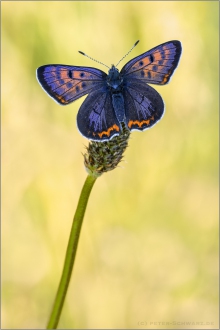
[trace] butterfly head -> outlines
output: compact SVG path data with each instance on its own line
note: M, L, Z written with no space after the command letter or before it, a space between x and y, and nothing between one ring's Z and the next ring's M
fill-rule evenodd
M120 75L119 71L113 64L108 73L107 79L107 83L110 88L114 90L117 90L121 84L123 80L121 76Z

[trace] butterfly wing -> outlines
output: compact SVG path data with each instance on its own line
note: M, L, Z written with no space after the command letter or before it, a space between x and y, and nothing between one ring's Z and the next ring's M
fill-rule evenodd
M37 69L37 78L40 84L45 91L57 102L62 105L66 105L74 101L82 96L100 88L101 87L106 84L105 80L107 75L102 71L94 68L77 66L58 65L46 65L42 66Z
M135 78L142 81L147 83L163 85L169 82L172 75L178 64L182 50L180 41L174 40L162 44L138 56L130 61L122 68L121 73L125 79L131 79Z
M120 125L116 117L112 104L110 93L104 88L99 89L89 94L81 106L78 112L77 119L77 124L78 128L82 135L91 140L100 141L106 141L110 139L114 136L119 135Z
M128 82L126 87L124 90L124 97L125 105L126 121L127 125L130 130L144 130L149 128L156 124L162 117L164 113L164 104L162 99L159 93L154 89L150 86L145 84L138 80L133 79L133 81Z

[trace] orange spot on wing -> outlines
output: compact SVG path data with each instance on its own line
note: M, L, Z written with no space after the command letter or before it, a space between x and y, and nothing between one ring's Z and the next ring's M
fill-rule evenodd
M128 123L128 127L130 128L134 125L138 125L138 127L142 127L144 124L149 125L152 120L154 120L154 116L150 117L149 119L140 121L136 120L132 121L134 120L130 120Z
M60 69L59 75L60 73L60 78L63 79L70 79L68 75L68 71L66 70L67 71L61 70Z
M107 135L109 138L111 131L116 130L114 131L119 131L119 126L115 124L109 128L107 129L109 130L98 133L99 137L101 138L104 136L102 135ZM93 134L95 135L94 132Z
M148 55L147 57L146 57L140 61L144 62L143 63L143 67L150 64L151 63Z
M57 94L56 95L56 99L57 99L63 104L67 104L70 102L67 101L61 96Z
M147 74L148 70L149 72L150 70L151 78L152 80L156 80L160 78L158 76L159 72L155 71L152 70L153 66L152 65L149 69L149 70L148 69L144 70Z
M154 58L154 62L157 61L158 61L162 59L161 52L157 52L153 53Z
M168 80L170 76L169 72L168 74L165 74L161 83L161 84L165 84Z
M92 74L84 71L82 71L74 70L73 77L74 79L78 79L79 81L84 80L89 80L94 79L93 75L90 75Z

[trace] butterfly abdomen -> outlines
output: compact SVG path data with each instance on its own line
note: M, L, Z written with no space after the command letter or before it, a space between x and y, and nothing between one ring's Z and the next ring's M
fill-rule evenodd
M124 98L121 92L116 93L112 94L112 102L115 113L116 116L119 122L119 123L124 122L125 122L125 111Z

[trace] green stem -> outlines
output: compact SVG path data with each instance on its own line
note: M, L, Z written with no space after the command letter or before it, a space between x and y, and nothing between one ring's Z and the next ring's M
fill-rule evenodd
M73 267L75 259L80 232L85 212L90 193L94 184L97 178L91 175L88 175L81 192L74 218L69 239L63 270L61 278L55 300L53 307L47 327L47 329L56 329L60 318L60 316L65 298L70 280Z

